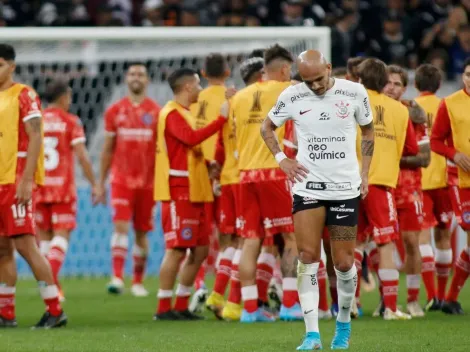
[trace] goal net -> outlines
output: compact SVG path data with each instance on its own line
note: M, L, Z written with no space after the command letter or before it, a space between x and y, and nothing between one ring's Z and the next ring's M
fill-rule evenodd
M265 48L276 43L287 47L294 56L307 49L320 49L329 60L330 56L330 28L216 28L7 28L0 30L0 41L12 44L17 51L17 80L32 86L42 95L49 80L56 77L65 77L69 79L73 92L73 103L70 111L80 116L85 128L94 168L98 172L98 157L103 139L103 113L108 105L126 94L124 75L127 63L134 61L143 61L147 66L151 80L147 94L163 106L172 96L166 81L168 74L180 67L200 68L205 57L210 53L217 52L226 55L232 72L229 82L239 88L243 84L239 74L239 65L252 50ZM76 172L79 186L78 213L78 225L72 237L66 262L62 270L62 275L109 275L111 266L109 240L113 230L109 208L100 206L92 209L89 190L84 184L80 172ZM163 254L163 238L158 225L150 238L151 247L147 274L156 274ZM19 260L18 267L21 274L29 274L24 262ZM130 272L130 259L126 266L126 273ZM155 223L159 223L159 211Z

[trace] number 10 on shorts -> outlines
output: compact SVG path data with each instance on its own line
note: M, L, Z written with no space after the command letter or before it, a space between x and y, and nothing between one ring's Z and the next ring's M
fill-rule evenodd
M15 219L21 219L26 217L26 206L23 204L13 204L11 207L12 212L14 220ZM28 207L28 211L31 212L32 210L32 202L30 201L27 206Z

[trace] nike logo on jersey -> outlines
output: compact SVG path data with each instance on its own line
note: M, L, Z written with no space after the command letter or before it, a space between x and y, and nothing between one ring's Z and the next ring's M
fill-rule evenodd
M350 215L345 215L343 216L337 215L336 218L339 219L345 218L349 216Z
M313 308L312 310L304 311L304 315L306 315L312 312L313 312Z
M300 111L300 115L303 115L311 111L313 109L311 109L304 111Z

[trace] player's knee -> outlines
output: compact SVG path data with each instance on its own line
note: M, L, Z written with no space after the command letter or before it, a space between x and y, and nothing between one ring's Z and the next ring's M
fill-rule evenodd
M354 263L354 259L350 260L337 261L339 262L337 263L335 263L335 269L341 272L347 272L353 267Z
M321 260L321 254L313 249L302 248L304 249L299 249L299 261L304 264L309 264L313 263L318 262Z

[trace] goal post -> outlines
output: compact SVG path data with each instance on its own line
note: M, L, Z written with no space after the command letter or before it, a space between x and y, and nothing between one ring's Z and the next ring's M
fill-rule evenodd
M72 112L80 117L85 127L95 172L99 165L98 158L103 140L103 113L108 105L127 94L124 78L127 63L140 60L146 64L151 82L147 94L163 106L172 96L166 80L167 75L179 67L201 68L204 58L211 53L217 52L226 56L232 73L228 82L240 88L243 84L239 72L239 65L248 54L255 49L266 48L277 43L285 47L295 56L307 49L319 49L329 61L331 54L330 29L326 27L204 27L134 27L62 28L58 27L42 28L1 28L0 33L0 42L12 44L17 52L17 80L32 86L43 96L48 80L59 77L69 79L73 94ZM90 190L85 186L81 172L77 172L78 188L78 225L72 236L67 259L62 271L62 275L87 276L109 275L110 271L110 237L113 231L110 208L101 206L93 208L90 201ZM149 274L156 274L163 254L163 237L160 227L156 225L154 233L149 236L150 241ZM30 274L23 260L18 260L19 274ZM130 274L131 260L127 260L126 273ZM157 211L156 224L161 220Z

